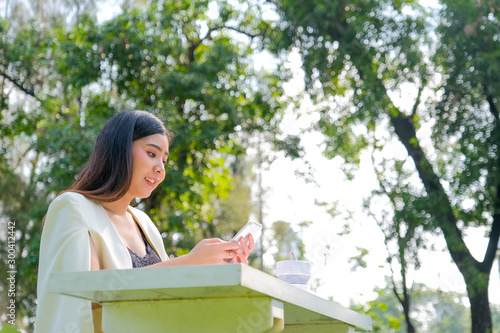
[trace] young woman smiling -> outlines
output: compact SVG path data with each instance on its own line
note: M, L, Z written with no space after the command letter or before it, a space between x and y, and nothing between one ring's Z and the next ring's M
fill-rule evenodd
M41 238L37 294L38 302L35 332L100 332L100 315L97 307L92 308L92 304L88 301L48 292L49 275L55 272L84 271L104 269L117 269L204 264L226 264L232 262L248 263L246 259L255 246L251 236L241 240L239 244L218 239L205 239L198 243L188 254L171 259L167 256L160 233L149 217L143 212L129 205L134 198L147 198L165 178L165 169L172 137L161 121L150 113L142 111L124 111L111 118L100 131L91 155L72 187L58 196L50 205L45 219Z

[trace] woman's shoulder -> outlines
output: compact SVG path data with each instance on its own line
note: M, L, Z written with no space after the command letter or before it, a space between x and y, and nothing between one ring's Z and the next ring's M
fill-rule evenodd
M83 213L89 210L86 206L85 202L89 200L82 195L74 192L64 192L56 197L49 205L44 223L44 232L48 229L60 230L63 226L76 225L74 224L82 225L84 224ZM71 224L67 221L73 222Z
M82 194L70 191L66 191L56 197L51 203L49 208L54 207L59 207L63 205L68 205L66 204L81 206L91 206L96 205L94 201L89 199L83 195Z
M88 200L85 196L79 193L74 192L70 191L66 191L56 197L52 202L52 204L62 202L71 201L75 202L76 201L81 201Z

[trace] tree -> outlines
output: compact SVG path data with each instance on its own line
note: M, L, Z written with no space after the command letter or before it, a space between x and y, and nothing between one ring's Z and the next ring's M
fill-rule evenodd
M221 216L219 201L230 194L232 186L229 157L244 154L245 138L256 132L265 131L270 139L277 142L281 87L276 76L254 70L249 57L269 25L260 18L259 8L251 5L204 1L176 1L157 4L123 7L123 13L105 22L97 22L92 12L82 13L69 22L55 12L51 20L45 21L36 16L20 23L15 15L0 20L0 214L2 221L16 221L16 249L18 325L23 328L22 317L28 318L28 330L33 320L36 292L36 272L41 222L51 198L71 184L86 160L98 131L113 114L122 109L143 109L158 115L176 135L170 154L166 179L150 198L135 203L151 215L163 234L168 253L181 254L188 250L177 243L178 235L193 234L196 228L203 228ZM5 292L5 262L1 261L1 285ZM5 239L1 239L1 251L5 251Z
M429 217L424 213L428 200L424 197L415 197L410 180L411 172L405 170L404 163L398 162L393 164L394 175L389 180L384 174L387 163L386 159L377 163L372 155L372 160L379 184L381 190L373 190L371 196L365 200L364 206L369 215L376 221L384 235L386 248L388 254L387 261L391 271L391 276L388 281L393 292L403 309L405 324L408 333L415 333L415 327L411 318L413 293L412 283L408 279L408 274L412 269L418 270L421 265L418 254L419 249L427 248L425 239L430 225ZM382 198L387 198L388 202L383 203Z
M468 319L468 314L470 310L466 305L467 297L465 294L431 289L421 284L416 284L413 297L414 309L412 316L413 322L417 331L432 333L445 333L449 332L460 333L470 332L471 328L471 323ZM372 318L373 322L374 332L403 332L407 331L406 323L401 313L400 304L393 292L389 289L376 290L378 294L377 298L365 304L353 304L352 307L358 311L364 311ZM500 324L500 307L497 305L492 305L492 314L493 326L496 327Z
M390 180L396 163L403 163L413 176L405 182L410 185L403 191L400 182L391 182L391 192L411 194L399 197L401 205L408 206L414 217L425 216L420 222L427 229L442 233L452 258L464 278L471 307L472 333L491 332L492 324L488 295L489 278L500 234L500 182L498 93L499 89L499 9L493 2L460 1L454 0L445 1L433 20L440 23L437 28L425 23L426 15L416 1L333 1L311 0L297 5L293 1L274 0L281 19L276 22L271 47L277 51L295 48L301 53L308 91L321 107L317 128L325 134L326 156L343 156L347 166L359 163L360 151L373 146L382 160L384 148L397 141L403 146L407 155L392 157L382 177ZM464 232L471 226L486 226L488 230L488 247L481 262L473 257L464 240ZM409 106L396 98L405 86L413 88ZM423 104L424 95L437 93ZM425 201L425 206L412 204L416 201ZM432 129L432 135L427 134L428 127Z
M470 331L470 322L467 318L468 308L464 305L465 295L452 292L445 292L438 290L429 289L425 285L417 284L415 288L414 296L413 300L414 304L413 320L416 330L431 333L452 332L457 333ZM352 306L359 311L365 309L368 315L372 318L374 325L374 332L407 332L406 322L401 314L400 303L390 289L377 290L378 296L375 300L369 302L365 305L356 304Z

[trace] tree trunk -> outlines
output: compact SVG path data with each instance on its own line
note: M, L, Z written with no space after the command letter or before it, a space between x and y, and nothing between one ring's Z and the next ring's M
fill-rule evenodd
M393 292L403 308L403 310L407 327L407 333L414 333L416 332L414 327L410 318L411 303L410 302L410 295L407 289L408 288L403 287L403 293L401 296L398 292L395 284L393 284ZM406 282L404 277L403 280L403 286L404 286Z
M450 254L465 280L469 300L471 305L472 333L492 333L492 322L489 304L488 292L489 278L500 234L500 213L494 213L489 242L483 262L478 262L471 254L464 241L456 220L450 201L432 168L417 140L414 125L404 114L400 113L396 116L391 117L392 124L398 137L405 147L413 160L419 175L430 199L430 212L434 215L443 234Z
M489 275L481 274L473 278L473 281L467 282L467 291L470 302L471 310L471 333L489 333L493 332L492 321L489 303L488 289L489 281Z
M405 320L407 327L407 333L415 333L416 331L414 327L410 318L410 303L409 298L411 297L407 294L402 297L404 297L403 302L400 303L403 305L403 311L405 316Z
M408 289L407 284L407 264L405 258L405 251L400 252L400 260L402 267L401 274L402 272L402 284L403 294L401 298L397 292L395 282L394 285L394 291L402 306L405 317L405 321L407 326L407 333L415 333L415 329L413 325L410 317L411 305L411 295Z
M414 333L416 332L415 329L410 320L410 318L405 315L405 321L407 325L407 333Z
M361 77L372 78L374 83L373 90L378 99L386 107L385 111L390 118L391 123L399 140L405 147L415 166L429 198L428 212L433 215L437 225L443 233L450 255L457 266L465 281L471 306L472 328L472 333L492 333L492 323L488 295L488 282L500 235L500 182L497 186L496 197L493 204L493 220L487 248L482 263L475 259L470 252L465 242L449 198L441 183L440 179L433 169L417 139L415 126L412 120L393 105L382 80L373 76L372 58L365 50L364 46L355 39L350 39L355 33L348 34L349 28L343 27L347 29L341 35L334 29L330 32L330 36L340 36L342 46L344 38L346 44L352 47L347 51L351 56L351 60L358 71ZM498 117L498 111L493 104L492 112L496 119L497 134L500 130L500 121ZM497 177L500 177L500 159L498 159ZM418 107L418 98L413 110Z
M472 333L492 333L492 320L489 306L488 289L488 282L500 235L500 213L494 212L489 242L483 262L478 262L472 255L466 245L461 231L458 227L458 222L453 210L450 200L418 141L414 124L405 114L393 107L388 113L393 127L398 138L405 147L415 166L429 198L429 205L428 210L436 219L438 227L442 230L450 255L457 266L465 281L469 299L471 304ZM381 99L390 100L384 85L380 80L375 80L378 93ZM405 312L408 324L408 333L413 328L409 320L409 315ZM356 66L362 75L361 67ZM363 64L363 58L358 64ZM500 184L497 188L500 194Z

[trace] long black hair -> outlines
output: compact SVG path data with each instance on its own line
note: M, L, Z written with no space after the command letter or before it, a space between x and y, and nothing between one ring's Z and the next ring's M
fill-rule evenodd
M155 134L161 134L166 136L170 146L173 136L158 118L149 112L133 110L134 111L123 111L113 116L104 126L99 133L88 161L78 176L75 182L68 191L79 193L91 199L103 202L110 202L115 201L123 197L129 189L131 183L133 162L132 157L132 147L133 141Z

